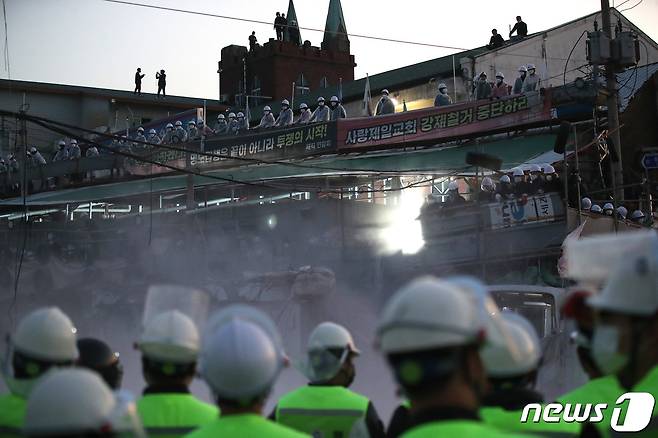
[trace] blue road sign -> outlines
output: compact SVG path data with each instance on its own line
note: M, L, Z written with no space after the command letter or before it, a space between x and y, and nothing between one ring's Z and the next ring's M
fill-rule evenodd
M658 152L654 153L645 153L642 158L641 163L641 164L645 169L649 170L654 169L658 169Z

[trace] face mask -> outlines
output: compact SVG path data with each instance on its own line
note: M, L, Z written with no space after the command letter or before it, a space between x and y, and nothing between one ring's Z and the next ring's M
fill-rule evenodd
M546 175L546 180L548 181L552 181L553 177L553 176L549 174L550 175Z
M523 178L519 176L515 177L514 176L514 181L517 183L522 182Z
M595 362L604 374L615 374L625 367L628 362L628 356L618 352L619 346L619 332L616 326L603 325L595 327L592 343L592 356Z
M501 84L502 83L502 79L498 78L497 81L498 84Z
M440 92L441 94L445 94L447 93L447 89L443 88L441 90L440 88Z
M534 181L539 177L535 174L531 174L530 177L531 181Z
M319 102L319 106L324 106L325 103L323 102Z

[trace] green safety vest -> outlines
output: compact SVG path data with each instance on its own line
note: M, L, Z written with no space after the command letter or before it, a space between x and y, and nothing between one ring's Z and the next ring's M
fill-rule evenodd
M568 423L564 422L550 423L544 422L543 420L536 423L529 421L525 423L521 423L522 410L506 410L501 407L487 406L481 408L479 412L480 416L485 423L502 431L525 433L532 434L537 436L560 437L571 437L576 436L580 433L581 425L578 423Z
M277 422L297 430L314 436L327 437L347 437L355 423L359 420L365 418L369 404L368 398L353 392L346 388L339 386L305 386L292 391L281 398L276 409L275 417Z
M255 414L241 414L237 415L228 415L217 418L212 422L201 427L186 436L186 438L213 438L217 437L228 438L298 438L307 437L307 436L287 427L275 423Z
M534 435L526 435L501 431L492 426L479 421L462 419L463 420L455 420L437 421L424 424L414 427L403 434L401 438L434 438L439 437L472 438L513 438L530 437Z
M639 432L627 433L618 432L614 431L610 428L604 436L614 437L631 436L634 438L646 438L658 436L658 400L655 401L652 419L648 426L643 430ZM653 395L654 399L658 399L658 366L652 369L644 378L633 387L632 392L646 392ZM610 402L614 403L617 398L613 398ZM620 396L625 391L622 391L616 396Z
M145 395L137 401L137 410L148 435L152 437L168 437L175 438L180 437L203 425L210 423L218 417L219 413L218 408L199 400L191 394L183 393L160 393Z
M13 438L22 436L21 431L23 426L27 400L12 394L0 395L0 438Z

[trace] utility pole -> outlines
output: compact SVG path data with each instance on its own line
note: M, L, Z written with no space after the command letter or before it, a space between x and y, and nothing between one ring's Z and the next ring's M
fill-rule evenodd
M624 201L623 180L623 174L619 120L618 99L616 86L615 63L612 61L605 66L607 95L608 126L609 136L614 148L614 152L611 156L616 156L617 160L612 162L613 176L616 186L614 196L616 204ZM601 0L602 30L607 37L612 40L614 36L612 30L609 1L607 0Z
M24 117L26 112L24 104L19 111L20 115L18 137L20 146L17 152L19 155L18 161L20 169L19 173L20 177L21 197L26 200L27 194L27 180L28 182L27 173L28 168L27 155L27 124ZM27 216L25 218L27 221Z

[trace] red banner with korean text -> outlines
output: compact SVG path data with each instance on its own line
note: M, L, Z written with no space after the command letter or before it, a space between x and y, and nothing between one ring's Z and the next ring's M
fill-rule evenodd
M484 100L460 103L442 107L435 107L375 117L340 119L337 126L337 140L339 152L363 148L373 148L402 146L406 143L427 143L463 137L480 133L491 132L530 125L550 120L552 116L550 97L550 92L542 96L538 91L525 95L511 96L492 101Z

